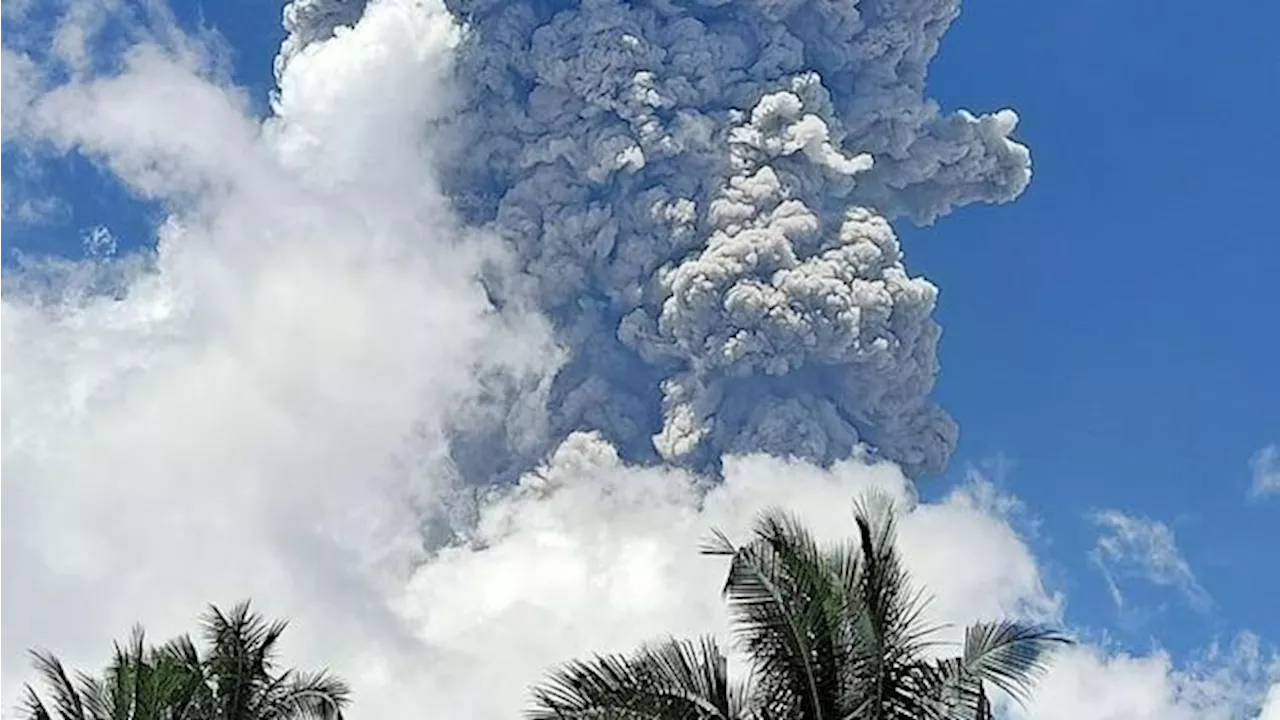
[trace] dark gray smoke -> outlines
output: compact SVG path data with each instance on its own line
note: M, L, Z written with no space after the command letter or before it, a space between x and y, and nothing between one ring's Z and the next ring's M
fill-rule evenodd
M452 148L441 165L443 183L466 221L502 235L516 251L535 301L554 322L570 357L550 391L550 444L575 429L598 429L629 458L707 467L725 453L759 451L830 463L863 443L915 474L940 471L956 445L957 425L930 397L937 368L936 287L908 273L889 220L903 215L923 224L971 202L1003 202L1018 196L1030 179L1029 151L1009 138L1018 118L1009 110L979 116L963 111L944 114L923 92L926 67L959 7L953 0L445 0L467 30L456 60L462 107L452 123ZM352 16L354 4L317 0L293 4L292 48L323 37ZM476 430L458 443L464 470L493 473L492 436ZM498 301L514 288L494 288Z

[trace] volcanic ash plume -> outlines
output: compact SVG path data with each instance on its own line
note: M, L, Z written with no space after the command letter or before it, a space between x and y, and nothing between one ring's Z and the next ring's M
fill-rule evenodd
M447 131L457 151L443 159L443 183L466 220L500 234L516 251L530 288L495 288L495 294L528 292L553 321L571 357L551 388L551 444L578 428L598 429L629 458L707 467L724 454L759 451L830 464L863 442L914 474L941 470L957 441L956 423L929 398L937 368L936 288L908 272L888 220L902 215L925 224L965 203L1010 201L1030 179L1029 152L1009 137L1018 120L1014 112L945 114L922 93L926 66L958 9L957 0L600 0L564 1L446 0L467 31L456 58L462 108ZM325 35L353 8L348 2L295 2L291 42L298 44Z

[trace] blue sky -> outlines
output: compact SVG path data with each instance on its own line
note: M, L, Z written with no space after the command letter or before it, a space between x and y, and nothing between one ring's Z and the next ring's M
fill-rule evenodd
M1246 629L1280 642L1280 575L1274 549L1280 546L1280 494L1252 497L1250 458L1280 437L1280 322L1280 242L1272 220L1278 186L1273 170L1280 157L1280 47L1274 40L1280 9L1275 3L1127 2L1028 3L1022 0L973 0L947 35L928 79L930 94L949 108L1015 108L1021 119L1016 137L1032 148L1034 175L1030 188L1013 204L965 207L929 229L896 224L906 246L908 266L941 287L942 369L936 395L961 425L961 442L945 478L921 486L925 498L939 498L962 480L967 467L982 467L1023 502L1036 527L1031 543L1044 558L1050 582L1068 593L1070 622L1140 651L1157 640L1184 657ZM20 224L6 211L4 260L10 264L16 251L77 254L81 235L96 224L108 225L125 246L147 239L160 209L140 204L86 161L73 156L30 168L6 150L3 185L62 196L69 206L41 224ZM1127 602L1117 609L1103 574L1090 560L1102 529L1090 517L1111 509L1165 523L1211 606L1196 606L1177 587L1158 587L1137 573L1116 576ZM282 36L275 6L249 0L176 5L184 26L216 28L231 45L234 77L262 113L271 83L271 62Z
M1148 632L1184 648L1235 625L1280 638L1280 617L1273 611L1280 589L1274 550L1280 543L1276 499L1249 502L1249 458L1280 434L1280 325L1276 321L1280 245L1270 221L1276 186L1272 171L1280 149L1274 121L1280 110L1280 50L1267 34L1280 18L1274 3L1243 3L1230 11L1203 3L1027 3L994 1L967 4L930 74L931 88L945 104L966 100L982 107L1009 104L1021 113L1020 135L1033 147L1034 179L1027 193L1008 206L968 208L930 230L912 234L911 261L943 288L940 317L945 329L939 395L962 422L959 465L1002 453L1017 461L1008 483L1044 521L1054 556L1066 564L1080 563L1093 543L1093 528L1080 518L1098 508L1119 508L1164 521L1174 529L1181 550L1219 606L1203 619L1174 608L1136 629L1130 641L1141 642ZM1070 576L1077 613L1102 625L1111 609L1097 577L1080 565Z

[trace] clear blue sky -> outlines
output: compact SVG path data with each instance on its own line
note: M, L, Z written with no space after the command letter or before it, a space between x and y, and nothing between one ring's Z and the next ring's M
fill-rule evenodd
M956 466L1002 452L1017 462L1008 484L1042 519L1050 556L1071 567L1083 562L1095 530L1080 517L1097 508L1117 508L1165 521L1175 530L1181 551L1219 607L1204 619L1176 610L1154 617L1131 641L1156 633L1172 646L1201 643L1210 634L1248 626L1273 641L1280 637L1276 600L1280 595L1280 497L1250 503L1248 458L1280 435L1280 235L1272 221L1280 184L1273 173L1280 158L1280 46L1274 40L1280 7L1272 3L1110 2L1034 3L988 0L968 3L933 67L930 89L946 105L964 99L982 108L1010 104L1021 114L1020 136L1033 148L1034 180L1025 195L1009 206L968 208L930 230L911 233L910 259L943 289L940 317L945 329L939 396L961 421L962 438ZM1099 578L1081 566L1069 575L1076 617L1103 623L1111 607Z
M1040 523L1036 543L1071 599L1070 618L1088 627L1108 628L1121 641L1144 649L1153 635L1179 653L1247 628L1272 641L1280 640L1280 618L1273 609L1280 594L1280 496L1250 500L1249 457L1268 443L1280 442L1280 291L1280 240L1273 219L1278 190L1280 87L1280 4L1164 2L973 0L948 36L929 76L930 93L947 107L1016 108L1022 119L1018 137L1032 147L1035 177L1025 196L1009 206L967 208L925 230L902 226L910 267L942 287L940 319L945 329L938 397L962 425L962 443L947 478L924 488L926 496L943 492L971 465L1002 457L1014 461L1001 486L1021 498ZM1172 589L1130 591L1144 613L1118 618L1102 576L1088 562L1098 531L1086 516L1109 507L1163 521L1176 532L1178 546L1216 605L1206 613L1193 610ZM5 263L16 249L76 253L83 229L105 223L127 242L144 242L157 211L141 206L83 161L72 158L34 170L6 156L5 186L21 176L27 188L56 188L72 205L50 225L27 227L5 222ZM225 0L206 4L176 3L188 24L215 27L233 47L236 78L264 108L272 57L280 38L278 11L259 0Z

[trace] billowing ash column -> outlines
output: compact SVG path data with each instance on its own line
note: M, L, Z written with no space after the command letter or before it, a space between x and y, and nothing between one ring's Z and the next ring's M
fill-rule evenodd
M1029 153L1009 138L1017 120L1013 112L944 114L922 94L926 65L959 7L949 0L706 0L542 2L450 0L449 6L470 29L459 58L459 78L468 106L456 124L468 134L446 169L447 186L471 221L489 225L516 246L545 310L554 317L574 355L551 400L560 432L585 426L600 429L629 454L703 465L725 452L761 451L832 462L863 441L915 474L942 469L956 442L956 424L931 401L939 329L931 317L937 294L931 283L909 275L887 218L904 215L926 223L962 204L1015 198L1030 179Z
M502 235L516 252L535 300L554 321L571 357L550 391L552 444L574 429L599 429L626 457L706 467L728 452L759 451L831 463L863 443L915 474L941 470L957 442L956 423L929 398L937 368L936 288L908 272L888 220L902 215L925 224L968 202L1007 202L1030 181L1029 152L1009 137L1018 121L1014 112L944 114L923 93L926 67L959 6L952 0L444 0L467 30L456 61L461 110L447 129L441 181L466 220Z

